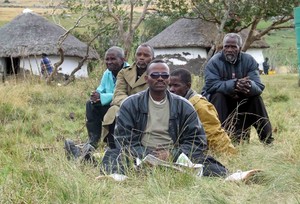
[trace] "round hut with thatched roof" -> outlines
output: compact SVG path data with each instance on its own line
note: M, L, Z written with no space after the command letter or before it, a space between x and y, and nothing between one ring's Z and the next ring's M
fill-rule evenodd
M18 16L11 21L0 28L0 74L4 75L11 74L18 74L22 69L27 70L36 75L41 74L40 65L41 54L46 53L53 64L61 59L58 52L58 44L59 38L65 34L66 30L59 26L50 22L40 15L30 12L25 12ZM64 61L60 68L61 68L60 72L69 75L77 66L79 61L86 56L88 46L73 36L69 34L62 44L62 48L64 52ZM75 77L88 77L87 64L87 60L80 70L76 72ZM99 59L99 55L93 48L89 48L88 59Z
M161 58L165 58L168 62L172 70L178 67L184 67L190 70L195 74L199 74L200 68L204 62L207 57L208 52L212 46L218 31L217 27L213 23L201 20L202 19L189 19L183 18L178 20L169 26L160 33L152 38L147 43L154 47L155 51L155 56ZM254 57L259 64L259 68L262 69L262 64L264 60L263 53L262 54L263 49L268 48L268 44L262 40L258 40L260 41L255 41L247 51L251 55ZM240 33L242 38L245 39L247 30Z

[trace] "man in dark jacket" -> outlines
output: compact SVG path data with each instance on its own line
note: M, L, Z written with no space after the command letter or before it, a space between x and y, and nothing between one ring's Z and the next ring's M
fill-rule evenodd
M225 128L229 131L233 130L234 134L233 138L236 142L240 142L244 140L249 140L249 132L252 125L256 128L260 141L266 144L272 143L274 139L272 136L272 129L266 109L260 94L264 91L264 86L261 81L258 71L258 64L251 55L241 52L242 40L238 34L234 33L229 33L224 37L223 44L223 50L212 57L209 61L205 69L205 83L202 94L208 98L210 102L214 105L218 113L221 122Z
M151 154L160 159L166 161L175 162L180 154L183 153L189 157L193 163L200 163L204 165L203 176L225 176L227 173L227 169L213 158L205 154L207 147L207 143L204 130L192 105L184 98L171 93L167 90L169 82L169 67L163 60L153 60L148 66L146 73L145 79L149 87L149 89L130 96L124 100L117 115L114 134L117 148L107 150L105 154L100 168L107 173L112 173L125 174L128 162L120 155L126 155L126 157L143 159L147 154Z

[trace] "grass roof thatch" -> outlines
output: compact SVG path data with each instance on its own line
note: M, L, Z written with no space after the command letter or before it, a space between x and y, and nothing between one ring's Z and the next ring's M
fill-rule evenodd
M60 35L61 36L66 32L63 28L57 25L50 22L46 19L40 15L29 12L30 13L24 13L18 16L10 22L0 28L0 57L15 57L35 55L40 55L43 53L50 55L58 55L58 48L57 46ZM87 48L87 44L82 42L73 36L69 34L63 43L62 46L65 56L84 57L86 54ZM90 47L89 54L89 59L99 59L99 55L94 49Z
M214 39L217 34L217 27L212 23L198 19L187 19L183 18L178 20L165 29L160 33L148 41L147 43L151 45L155 48L166 48L187 47L197 47L210 48ZM253 48L269 48L268 44L264 40L255 41L250 47ZM245 39L247 31L245 29L241 34L242 38Z

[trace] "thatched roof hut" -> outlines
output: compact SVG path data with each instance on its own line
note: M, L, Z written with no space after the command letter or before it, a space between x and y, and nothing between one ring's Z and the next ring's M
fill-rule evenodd
M202 19L187 19L183 18L178 20L165 29L160 33L151 39L147 42L155 48L165 48L186 47L195 47L210 48L217 34L217 27L213 23L201 20ZM268 44L263 40L259 40L254 42L251 46L251 48L269 48ZM243 30L240 34L243 39L246 39L247 30Z
M24 13L18 16L10 22L0 28L0 57L17 57L35 55L41 55L42 53L46 53L49 55L57 55L58 53L57 43L59 39L66 31L61 27L50 22L46 19L39 15L34 13L28 12L29 13ZM71 35L68 36L63 43L62 46L65 56L79 57L83 57L86 55L87 45ZM90 48L89 53L89 59L99 59L99 55L94 49Z
M169 26L160 33L152 38L147 43L154 47L156 57L160 58L164 58L168 63L171 69L175 69L179 67L188 69L194 73L199 75L200 67L204 62L207 57L207 53L212 46L218 31L217 27L212 23L198 19L187 19L183 18L178 20L174 23ZM262 49L270 47L264 40L254 41L250 48L247 52L253 56L259 64L259 67L262 68L263 56ZM240 34L243 39L245 39L247 35L247 30L243 30Z
M32 74L40 75L41 71L40 64L38 59L42 53L46 53L53 63L59 61L60 57L58 51L58 42L61 36L65 34L66 30L55 24L50 22L40 15L30 12L25 12L17 17L7 24L0 28L0 75L9 75L12 73L17 74L22 70L29 70ZM81 59L86 56L88 47L87 44L82 42L70 34L69 34L63 42L61 46L64 52L64 61L60 68L62 74L70 74L78 64ZM88 77L87 67L88 63L87 60L83 65L80 70L75 73L75 77ZM88 59L99 59L98 53L90 46L88 55Z

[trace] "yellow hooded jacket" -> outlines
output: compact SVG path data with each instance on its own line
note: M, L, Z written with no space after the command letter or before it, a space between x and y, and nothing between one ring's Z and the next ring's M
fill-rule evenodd
M217 111L216 110L214 106L209 102L208 102L206 98L199 94L193 91L194 94L186 94L190 96L188 99L192 104L194 107L203 126L205 131L208 143L208 149L216 153L235 154L238 152L237 151L232 143L230 138L223 128L221 126L220 120L219 120Z

